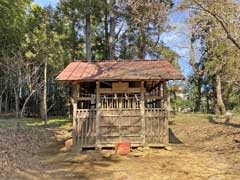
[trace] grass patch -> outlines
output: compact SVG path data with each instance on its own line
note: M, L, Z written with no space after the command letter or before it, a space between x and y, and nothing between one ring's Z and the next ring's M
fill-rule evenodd
M37 127L39 128L44 127L44 121L38 118L23 118L21 119L11 118L9 119L0 119L0 128L13 128L18 126L31 127ZM47 127L52 128L70 128L72 125L72 121L68 119L61 117L51 117L48 119L47 126Z
M203 113L176 113L178 114L174 115L171 114L169 118L170 125L175 123L186 122L186 123L193 122L200 123L204 122L219 123L226 123L226 116L224 115L209 114ZM233 114L230 120L228 121L230 122L239 124L240 118L240 114L235 114L237 113Z
M211 117L215 117L215 115L211 114L195 113L178 113L175 115L170 115L170 119L169 117L170 120L179 121L189 121L187 122L192 121L208 121L208 118Z

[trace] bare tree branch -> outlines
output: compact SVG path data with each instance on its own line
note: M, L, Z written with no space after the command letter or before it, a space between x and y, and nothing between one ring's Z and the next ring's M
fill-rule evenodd
M211 15L221 26L226 34L228 39L240 50L240 45L237 41L231 34L229 30L224 22L218 15L206 8L200 3L196 0L193 0L193 2L197 5L204 11Z

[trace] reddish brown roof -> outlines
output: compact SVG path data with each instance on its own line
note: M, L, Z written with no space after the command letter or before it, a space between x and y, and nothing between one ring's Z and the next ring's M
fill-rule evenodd
M180 72L175 68L168 61L162 60L136 60L128 61L110 61L90 62L76 61L71 63L57 76L56 80L67 81L73 81L77 80L84 81L109 80L109 81L116 80L180 80L184 78Z

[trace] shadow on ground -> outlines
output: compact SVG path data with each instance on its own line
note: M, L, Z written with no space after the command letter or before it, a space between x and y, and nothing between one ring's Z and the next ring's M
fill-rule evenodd
M169 130L169 143L174 144L183 144L183 142L178 138L177 137L174 133L170 127Z
M16 168L14 174L17 178L16 179L46 180L54 179L59 180L63 180L68 179L75 180L100 180L115 176L116 171L110 168L115 164L125 159L114 154L114 151L96 151L92 150L86 151L80 153L72 151L71 150L67 151L63 149L64 145L64 141L58 141L54 138L53 138L44 145L38 153L38 159L30 163L37 164L36 166L20 168ZM56 133L50 133L48 138L54 137Z
M215 118L211 116L208 116L208 120L210 123L222 125L228 126L236 128L240 128L240 124L231 123L229 119L226 119L226 120L222 122L223 121L219 121Z
M43 157L42 162L50 167L45 171L51 178L60 180L64 179L68 177L71 179L81 179L85 180L94 179L105 179L113 175L113 171L110 167L114 164L118 163L122 159L111 152L90 150L79 153L69 151L65 152L55 151L60 148L58 143L58 147L54 147L54 145L50 147L48 146L47 153L46 151L42 153Z

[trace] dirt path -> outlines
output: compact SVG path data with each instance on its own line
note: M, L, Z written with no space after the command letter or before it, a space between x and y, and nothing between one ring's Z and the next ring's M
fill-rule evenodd
M187 147L183 145L175 145L172 151L160 150L146 150L143 152L134 152L127 157L109 156L112 152L107 151L97 155L95 152L89 152L79 155L68 153L60 153L53 159L49 158L47 164L50 164L50 168L45 171L45 172L54 179L72 179L111 180L139 180L143 179L152 180L168 180L172 179L191 180L239 180L240 174L240 159L235 159L230 155L222 154L216 154L215 152L197 151L195 148ZM239 157L240 153L235 154L235 158Z
M108 150L97 153L94 151L89 151L79 154L68 152L62 150L63 144L61 141L51 141L43 147L38 155L40 157L39 162L41 165L37 168L16 169L16 173L23 179L40 180L66 180L64 179L73 180L153 180L240 180L240 118L235 116L231 123L225 124L217 121L205 115L178 115L170 121L171 151L162 149L151 149L142 151L134 150L129 156L116 156L113 151ZM59 133L59 140L61 140L61 134L64 136L64 132Z

